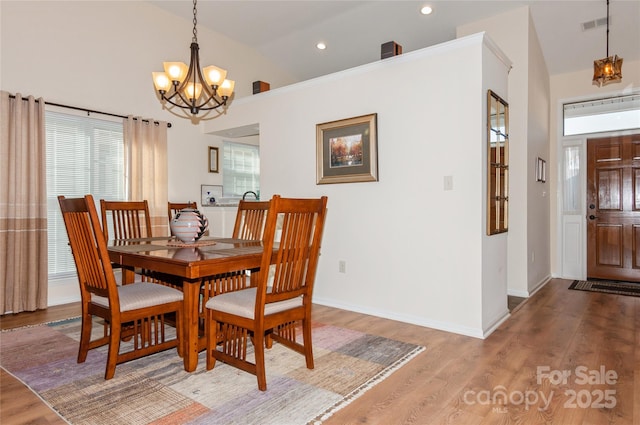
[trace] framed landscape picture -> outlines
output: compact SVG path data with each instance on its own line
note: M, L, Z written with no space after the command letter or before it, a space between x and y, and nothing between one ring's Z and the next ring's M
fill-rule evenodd
M317 170L317 184L344 183L378 181L377 146L377 113L319 124L316 125Z

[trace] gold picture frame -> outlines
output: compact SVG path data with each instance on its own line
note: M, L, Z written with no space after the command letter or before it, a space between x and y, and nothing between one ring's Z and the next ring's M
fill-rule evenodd
M208 154L209 162L209 172L212 173L218 173L219 171L218 165L219 163L218 148L216 147L211 147L210 145L209 150L209 156Z
M316 126L317 172L317 184L345 183L378 181L377 132L377 113L318 124Z

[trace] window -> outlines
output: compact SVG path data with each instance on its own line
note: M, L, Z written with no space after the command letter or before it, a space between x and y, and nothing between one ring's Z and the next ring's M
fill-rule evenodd
M228 198L241 197L246 191L252 191L259 195L260 185L260 168L259 147L254 145L245 144L225 141L223 144L223 196Z
M490 89L488 93L487 116L488 169L487 184L487 234L491 235L506 232L508 228L508 160L509 130L508 104Z
M568 213L579 214L582 208L583 202L583 196L581 188L580 174L581 168L580 158L581 154L579 146L564 146L563 151L563 212Z
M570 135L586 134L610 131L628 130L640 128L640 94L632 94L623 96L572 103L563 104L563 130L565 136Z
M45 118L47 153L47 181L49 277L59 277L76 273L76 268L68 244L68 239L58 203L57 196L78 197L91 193L97 202L100 198L116 200L125 199L123 123L51 111L47 111Z

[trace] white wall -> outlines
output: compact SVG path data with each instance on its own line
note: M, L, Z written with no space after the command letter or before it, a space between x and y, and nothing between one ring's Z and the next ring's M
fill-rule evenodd
M509 249L508 262L508 292L512 295L526 297L549 278L550 272L548 252L549 234L549 199L548 186L535 182L534 174L535 159L539 156L548 160L548 96L549 78L536 33L527 6L506 13L457 27L458 37L485 30L513 62L513 67L509 73L509 109L509 228L507 236Z
M486 88L490 87L506 95L507 67L491 42L481 34L279 89L237 102L231 114L206 124L207 133L258 122L260 127L261 165L261 192L265 200L274 193L296 197L329 196L328 213L314 297L315 302L465 334L481 337L507 314L506 297L506 239L485 237L486 111ZM378 113L379 182L324 185L316 185L316 124L371 113ZM379 81L393 81L393 97L378 89ZM443 176L453 176L453 191L444 191ZM339 260L346 261L346 274L338 273ZM483 300L485 289L491 295ZM493 243L495 250L484 249Z
M550 241L550 222L551 218L550 203L552 196L550 189L550 181L548 175L545 183L537 182L535 178L536 174L537 158L541 158L546 161L547 169L551 167L549 135L550 131L549 113L550 79L540 45L530 16L529 14L528 37L529 62L527 84L528 89L527 128L527 155L525 180L527 189L527 241L525 259L528 265L526 279L526 292L529 296L550 279L551 274L549 245Z

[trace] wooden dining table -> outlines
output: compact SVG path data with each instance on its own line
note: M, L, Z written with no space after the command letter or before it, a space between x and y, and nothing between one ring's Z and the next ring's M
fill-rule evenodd
M263 252L263 246L261 241L224 238L204 238L192 244L184 244L172 237L154 237L148 238L117 240L108 241L108 250L111 262L118 264L123 268L123 283L133 281L133 270L140 269L169 276L174 281L181 283L184 295L183 326L183 357L185 370L191 372L196 369L198 362L198 354L205 346L204 338L199 335L200 290L203 278L209 278L229 272L244 270L259 271Z

